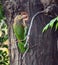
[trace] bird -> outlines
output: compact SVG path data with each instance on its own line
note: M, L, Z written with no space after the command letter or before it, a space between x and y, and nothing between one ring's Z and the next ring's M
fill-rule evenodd
M17 43L19 51L23 54L26 50L27 48L28 47L24 47L25 41L26 41L26 37L28 29L27 24L26 26L26 22L28 19L28 14L25 12L21 12L21 14L16 16L14 19L13 27L14 33L18 41L18 45Z

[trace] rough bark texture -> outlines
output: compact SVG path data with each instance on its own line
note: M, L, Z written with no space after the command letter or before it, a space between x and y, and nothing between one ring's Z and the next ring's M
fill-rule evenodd
M43 34L42 35L42 30L45 25L51 20L51 17L47 16L49 15L42 14L38 16L35 18L31 32L30 39L30 47L34 46L35 44L36 46L30 49L28 53L27 53L25 58L24 59L24 60L21 59L21 55L18 51L16 40L16 39L13 32L12 26L14 17L18 14L21 12L19 11L24 11L24 10L28 12L29 16L30 16L28 26L29 26L30 21L32 17L37 11L41 11L43 7L39 0L2 0L3 5L5 10L5 14L7 18L7 22L9 29L9 38L10 44L9 42L10 57L10 65L57 65L56 58L57 47L56 44L57 46L57 41L56 36L58 35L54 34L56 33L50 30L50 29L46 32Z

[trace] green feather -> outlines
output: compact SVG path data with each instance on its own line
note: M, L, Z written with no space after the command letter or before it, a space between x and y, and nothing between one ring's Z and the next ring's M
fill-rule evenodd
M23 54L26 50L27 48L24 47L24 42L20 42L19 44L18 42L18 47L19 51Z
M23 40L24 38L24 27L22 25L18 25L18 24L13 27L14 28L14 32L17 39L19 40Z
M22 24L19 22L14 22L13 27L14 33L18 41L18 48L21 54L22 52L22 54L26 51L27 47L28 46L24 47L24 45L26 41L27 30L28 30L27 26L24 27L23 24Z

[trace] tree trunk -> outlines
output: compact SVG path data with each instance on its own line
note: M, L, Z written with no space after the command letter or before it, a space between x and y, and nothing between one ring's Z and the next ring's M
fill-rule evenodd
M5 10L5 15L7 18L7 22L9 30L9 48L10 52L9 50L10 54L10 65L57 65L56 59L57 45L57 40L55 32L53 30L51 31L50 29L46 32L43 34L42 35L42 30L45 25L53 18L49 17L49 15L41 14L36 17L33 24L30 36L30 42L29 43L31 48L26 55L26 56L22 61L21 56L21 55L18 51L16 40L15 36L14 35L12 25L13 25L13 21L14 17L20 13L22 11L27 11L29 15L29 21L27 25L29 26L29 24L33 15L38 11L40 11L44 8L43 7L39 0L13 0L15 1L11 0L2 0L3 5Z

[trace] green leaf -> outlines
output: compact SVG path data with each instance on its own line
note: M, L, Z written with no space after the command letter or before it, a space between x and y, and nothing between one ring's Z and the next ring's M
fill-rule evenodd
M4 38L0 37L0 43L3 43L3 39Z
M4 35L6 36L0 37L0 43L1 43L5 42L8 38L8 35Z
M4 12L3 7L0 3L0 20L4 18Z
M58 23L57 21L55 30L57 30L58 28Z
M43 32L47 31L49 27L49 23L44 27L42 32Z
M58 21L58 15L57 17L53 19L44 27L42 32L46 32L44 31L48 30L49 27L52 29L55 22ZM56 31L58 27L58 22L56 25Z
M9 47L6 45L1 46L4 48L4 47L7 48Z
M58 15L56 18L58 22Z
M5 35L3 38L3 42L4 42L8 39L8 35Z
M52 30L54 24L56 21L58 17L57 17L53 19L52 19L49 24Z

